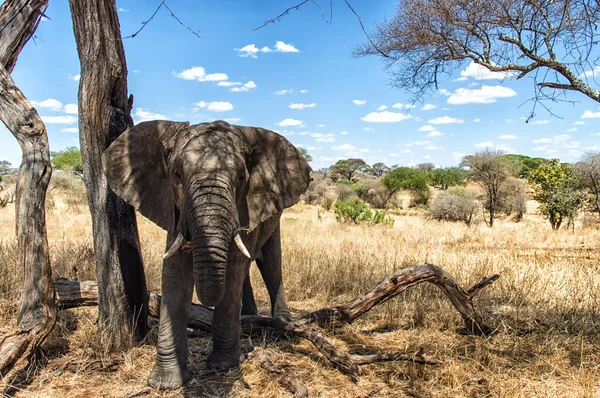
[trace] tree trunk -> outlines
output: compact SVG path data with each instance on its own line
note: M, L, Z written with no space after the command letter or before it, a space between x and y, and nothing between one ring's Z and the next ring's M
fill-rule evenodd
M107 330L113 349L126 348L134 340L143 338L147 331L147 304L146 285L134 209L119 198L110 190L102 170L101 156L104 150L127 128L133 125L131 117L132 97L127 98L127 73L125 56L121 36L115 0L69 0L74 30L81 66L81 76L79 88L79 128L84 177L92 219L97 278L100 288L99 297L99 321Z
M22 150L22 161L17 182L16 197L16 231L18 238L18 254L20 263L23 268L23 286L17 319L18 327L17 332L4 338L0 345L0 376L7 374L24 355L31 360L55 323L54 295L46 229L45 210L46 191L51 177L51 166L47 132L44 124L37 112L15 84L10 75L22 48L33 34L47 5L47 0L7 0L0 8L0 58L0 118L18 141Z

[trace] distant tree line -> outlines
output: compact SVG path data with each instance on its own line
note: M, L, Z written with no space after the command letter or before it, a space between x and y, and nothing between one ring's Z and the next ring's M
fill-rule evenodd
M304 197L308 203L320 203L329 210L336 201L354 200L351 205L358 209L355 198L377 209L403 207L397 201L397 193L403 191L410 195L409 207L424 207L431 219L461 221L470 225L479 213L483 212L486 224L492 228L499 215L509 216L515 221L520 222L527 210L527 193L539 203L539 211L549 219L552 229L558 229L566 222L571 226L579 211L583 210L596 213L600 219L600 153L586 153L579 162L572 164L562 163L557 159L547 159L515 154L507 154L501 151L485 150L464 156L459 165L454 167L437 167L432 163L422 163L412 167L394 165L388 166L380 162L369 165L361 158L341 159L331 166L320 169L313 173L314 180ZM480 186L482 193L473 192L465 188L469 181ZM442 191L431 204L432 189ZM312 158L305 150L304 155Z

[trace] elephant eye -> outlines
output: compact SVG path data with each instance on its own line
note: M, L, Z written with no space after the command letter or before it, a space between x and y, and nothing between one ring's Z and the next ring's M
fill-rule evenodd
M245 176L246 175L242 174L238 177L238 181L240 182L244 181L245 177Z
M174 177L175 177L177 183L180 184L181 184L181 173L179 171L175 171L174 173Z

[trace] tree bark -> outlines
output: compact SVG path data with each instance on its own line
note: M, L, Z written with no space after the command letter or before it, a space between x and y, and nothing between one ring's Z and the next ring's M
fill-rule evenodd
M7 336L0 343L0 376L5 376L24 356L31 360L55 323L54 295L46 229L45 210L46 191L51 177L51 166L47 132L44 124L39 115L13 81L9 72L14 66L21 50L35 30L47 5L47 0L7 0L0 8L0 91L0 118L18 141L22 150L22 161L19 172L16 191L16 228L19 260L23 270L23 290L21 295L17 319L18 329L15 333Z
M439 362L428 358L420 351L414 354L394 353L378 353L367 355L355 355L336 348L312 327L313 323L323 327L338 326L351 323L376 306L396 296L408 288L423 282L433 283L443 291L460 314L469 333L477 335L489 334L494 330L486 325L473 307L472 298L481 290L498 279L500 275L495 275L485 278L467 290L462 289L447 272L431 263L418 266L399 269L387 277L369 292L341 306L323 308L306 315L294 322L285 322L281 320L262 316L241 316L242 334L260 333L269 329L309 340L333 365L346 373L355 374L359 372L359 365L384 361L411 361L424 364L435 364ZM71 308L83 305L96 305L98 294L96 281L80 282L64 280L56 280L55 285L58 305L64 308ZM190 328L211 332L213 309L199 304L192 304L188 324ZM152 316L159 317L162 296L149 292L149 311Z
M79 88L79 128L84 177L92 219L97 279L100 287L99 296L99 321L107 331L113 349L117 350L128 347L135 340L143 339L147 332L147 303L146 286L135 213L134 209L111 191L102 170L101 156L104 150L127 128L133 125L131 117L132 97L127 98L127 73L125 56L121 36L115 0L69 0L74 30L81 66L81 76Z

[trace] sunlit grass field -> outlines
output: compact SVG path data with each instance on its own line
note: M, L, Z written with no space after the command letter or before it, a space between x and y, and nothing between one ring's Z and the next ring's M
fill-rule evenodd
M395 269L429 262L448 270L465 289L485 276L497 273L502 277L478 295L474 306L497 332L488 338L463 335L461 318L438 288L423 283L373 310L350 326L324 332L331 341L353 353L392 352L416 352L421 346L428 355L443 362L438 367L391 361L362 367L362 374L356 380L335 370L307 341L274 340L267 337L242 339L243 348L261 347L268 352L270 366L252 357L229 373L211 374L204 363L210 350L210 337L204 335L190 339L190 369L195 377L186 388L166 393L144 388L146 378L154 363L156 330L148 337L148 343L116 357L106 354L101 333L95 323L95 308L64 310L44 348L49 364L38 370L30 383L12 391L17 397L94 397L153 396L197 396L284 397L293 395L283 376L299 380L307 387L312 397L600 397L600 229L575 224L575 229L552 231L548 222L531 211L520 224L500 219L492 230L484 224L471 226L426 220L421 211L402 211L394 215L394 226L368 226L336 223L334 214L319 207L300 204L284 212L282 231L285 286L295 316L326 306L343 303L366 292ZM57 187L49 192L47 220L51 259L55 277L83 280L95 279L90 217L82 188ZM0 338L14 327L21 274L17 259L13 204L0 210ZM160 293L160 272L165 233L140 215L138 221L149 289ZM256 268L252 268L253 284L262 313L269 314L268 297Z

